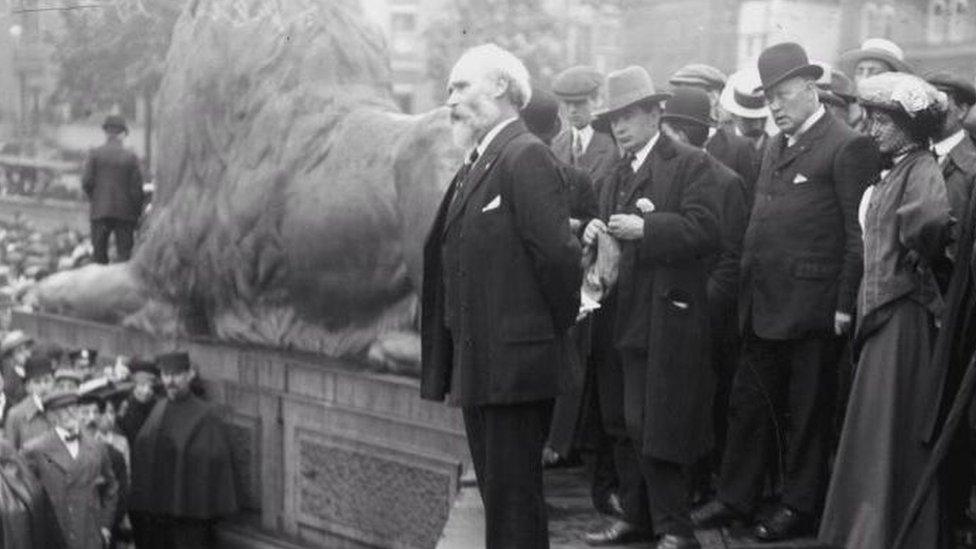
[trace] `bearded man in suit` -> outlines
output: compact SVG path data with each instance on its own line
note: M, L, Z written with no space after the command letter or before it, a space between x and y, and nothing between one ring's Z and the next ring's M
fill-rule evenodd
M421 397L461 406L478 485L485 508L487 548L548 548L548 528L542 481L542 451L551 419L554 399L562 392L569 349L566 333L580 311L581 245L571 231L568 198L556 157L517 117L532 95L527 70L517 58L494 44L470 48L453 67L448 84L448 100L455 143L468 151L467 162L454 177L440 206L424 248Z
M717 498L692 515L699 526L712 526L750 517L757 507L770 456L779 456L783 482L782 498L775 510L756 525L754 535L765 542L795 537L810 532L825 492L833 380L841 339L851 328L854 302L862 271L862 240L856 212L864 189L878 177L879 161L875 144L826 112L818 97L816 82L824 69L809 62L801 45L785 42L766 49L759 58L758 67L766 100L781 134L768 146L757 183L755 202L744 240L738 317L743 335L741 362L732 386L727 444L723 458ZM773 404L782 400L788 415Z

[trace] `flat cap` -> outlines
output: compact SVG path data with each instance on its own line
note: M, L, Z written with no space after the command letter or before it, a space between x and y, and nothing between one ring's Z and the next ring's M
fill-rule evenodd
M191 365L188 353L184 352L172 352L159 355L156 359L156 364L160 372L180 372L189 370Z
M976 104L976 88L972 82L951 73L941 71L928 74L925 78L930 84L943 91L948 91L952 93L965 103L971 105Z
M151 374L157 376L159 375L159 371L154 360L143 357L133 357L128 366L130 374L133 375L143 373Z
M47 395L42 401L45 411L53 411L75 405L79 403L79 396L77 392L73 391L56 391Z
M591 66L580 65L568 68L557 75L553 83L552 90L553 94L563 99L584 98L589 96L596 92L603 82L603 75Z
M684 85L697 86L703 87L707 89L723 89L727 80L727 76L720 70L710 65L698 63L694 63L683 66L679 69L670 77L669 82L672 86Z

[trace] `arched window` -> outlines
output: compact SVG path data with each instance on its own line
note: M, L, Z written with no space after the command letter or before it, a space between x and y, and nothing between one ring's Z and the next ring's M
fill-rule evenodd
M949 6L947 0L929 0L927 27L927 38L929 43L941 43L945 41L947 37L947 29Z

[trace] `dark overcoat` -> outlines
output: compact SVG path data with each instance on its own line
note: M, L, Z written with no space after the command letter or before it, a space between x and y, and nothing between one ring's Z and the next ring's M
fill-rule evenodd
M714 183L710 161L704 151L671 141L662 134L633 178L609 178L601 196L601 216L607 221L612 213L642 214L635 204L641 198L648 198L655 206L655 211L643 214L645 235L641 240L622 242L616 301L615 341L620 349L647 350L644 406L642 410L624 410L627 417L642 417L643 452L652 457L678 463L691 463L709 450L712 443L711 412L715 379L709 363L709 317L706 294L708 258L720 248L721 195Z
M425 244L422 304L422 348L421 397L431 400L443 400L452 387L452 375L458 375L452 400L463 406L516 403L552 398L562 393L569 342L565 333L578 314L581 277L579 242L570 230L566 186L553 153L517 120L501 129L467 175L456 200L457 178L452 182L440 206ZM452 276L457 285L456 303L450 304L445 296L445 231L458 230ZM451 307L457 324L448 332L444 309ZM451 208L452 200L460 201Z
M709 158L714 172L714 182L721 195L721 221L722 243L721 249L713 258L710 264L707 289L709 301L715 312L729 310L733 318L736 308L739 285L739 272L741 260L742 243L748 220L748 212L746 203L748 190L742 177L716 159Z
M110 141L101 146L91 150L86 163L82 179L82 186L91 203L90 216L92 220L105 219L117 219L135 222L141 215L145 197L143 189L143 178L138 158L133 152L125 148L120 142Z
M618 148L611 135L602 131L594 130L593 136L582 156L579 167L586 173L594 187L595 192L599 195L599 186L605 173L609 172L620 157ZM553 139L551 147L557 158L567 164L572 164L572 133L570 129L566 129Z
M741 326L764 339L784 340L833 335L835 310L853 314L856 295L863 269L863 244L857 214L860 199L866 187L877 179L879 172L879 154L871 138L856 132L826 113L789 148L784 134L775 136L767 149L757 183L755 202L744 240L742 263L742 287L739 310Z
M705 149L711 156L735 172L741 177L746 189L747 196L751 197L754 191L756 181L759 171L759 165L756 159L761 153L749 139L738 135L726 128L719 128L706 144Z
M16 448L20 449L30 440L46 433L53 428L52 424L38 407L33 397L28 395L11 408L6 416L4 424L4 432L6 437Z
M976 144L967 136L950 151L942 165L942 173L945 181L951 212L955 219L960 220L964 217L970 196L976 183Z
M66 546L72 549L102 549L104 544L101 528L112 528L118 501L118 484L106 449L103 444L84 434L79 438L79 452L76 458L72 458L65 445L55 431L51 431L26 443L22 451L30 467L41 483L53 507Z

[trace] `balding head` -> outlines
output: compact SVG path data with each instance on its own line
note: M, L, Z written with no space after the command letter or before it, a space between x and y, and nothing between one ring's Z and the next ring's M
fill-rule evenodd
M519 110L527 104L531 96L528 72L522 62L509 52L493 44L485 44L470 49L464 53L452 69L447 88L448 94L447 105L451 110L452 127L456 144L464 148L473 148L485 133L502 120L518 115Z

